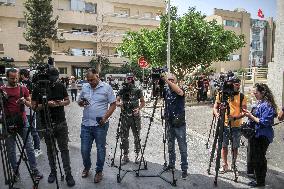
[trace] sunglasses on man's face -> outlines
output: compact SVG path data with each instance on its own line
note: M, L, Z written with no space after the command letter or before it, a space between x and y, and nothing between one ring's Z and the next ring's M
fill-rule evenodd
M233 83L233 85L238 86L240 86L240 83Z
M133 80L133 77L128 77L127 80Z

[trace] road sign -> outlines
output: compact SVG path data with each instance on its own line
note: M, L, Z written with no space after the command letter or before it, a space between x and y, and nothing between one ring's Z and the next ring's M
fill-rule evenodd
M150 65L148 63L142 55L138 60L138 63L141 68L146 68Z

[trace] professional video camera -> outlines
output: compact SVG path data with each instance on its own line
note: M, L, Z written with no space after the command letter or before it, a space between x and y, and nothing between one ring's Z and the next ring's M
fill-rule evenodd
M36 71L32 78L32 82L35 87L39 86L39 87L44 88L47 87L42 85L46 85L48 83L53 83L58 79L59 75L58 71L56 72L53 68L52 70L54 62L53 58L49 57L48 59L48 63L46 64L40 64L37 66L35 71Z
M235 92L234 89L233 83L240 80L230 71L225 75L226 74L221 74L217 80L214 80L214 85L217 89L218 91L222 93L223 99L223 100L227 100L229 98L227 97L233 96Z
M163 74L165 74L168 70L168 69L164 67L165 68L153 68L152 71L151 78L152 76L153 92L153 97L155 97L159 95L160 97L164 96L162 95L165 84L165 82L166 81L162 80Z

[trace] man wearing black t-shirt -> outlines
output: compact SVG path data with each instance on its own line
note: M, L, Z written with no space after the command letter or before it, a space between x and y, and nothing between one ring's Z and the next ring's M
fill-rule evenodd
M68 186L74 186L75 182L71 173L70 160L69 152L68 147L68 129L65 116L64 107L70 103L70 102L66 88L63 83L57 82L59 75L58 69L52 68L48 70L48 80L50 81L46 90L48 105L47 103L50 117L50 122L52 126L52 136L51 136L45 132L45 140L47 148L47 153L51 172L48 178L48 183L53 183L56 178L55 153L53 156L54 151L52 151L52 137L57 141L58 146L61 153L61 158L63 163L63 167L66 175L66 181ZM47 117L42 109L42 93L45 87L41 87L39 83L34 89L32 95L32 104L34 109L39 110L41 121L42 128L49 128Z

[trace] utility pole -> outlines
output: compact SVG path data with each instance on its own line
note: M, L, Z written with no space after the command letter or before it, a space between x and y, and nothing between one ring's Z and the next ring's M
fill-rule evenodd
M170 56L171 58L170 54L171 50L170 45L171 44L170 41L171 40L170 29L171 28L170 23L171 16L170 11L170 0L168 0L168 12L167 10L168 16L168 33L167 48L167 63L168 73L170 73Z

